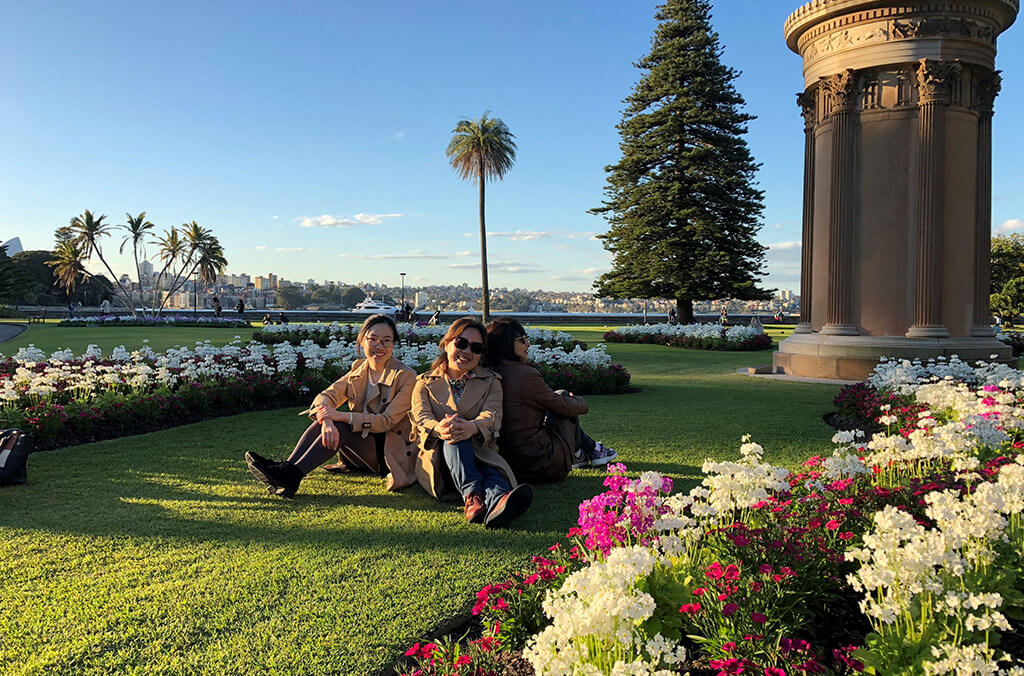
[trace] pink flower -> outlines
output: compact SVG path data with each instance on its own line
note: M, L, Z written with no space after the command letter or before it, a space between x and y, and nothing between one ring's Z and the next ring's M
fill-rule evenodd
M722 611L722 615L726 616L730 616L738 610L739 606L735 603L728 603L723 606Z
M786 673L783 669L775 667L765 667L764 672L765 676L786 676Z
M753 622L759 624L764 624L767 620L767 616L759 612L752 612L751 618Z
M706 591L706 589L701 587L697 587L699 588L694 588L691 593L696 596L702 596Z
M840 533L838 536L841 540L848 541L854 538L854 534L851 532L847 531L847 532Z
M841 523L837 519L832 519L825 524L827 529L832 530L836 530L840 527Z
M469 655L464 654L458 657L454 662L454 666L458 667L466 665L472 660Z
M732 652L736 646L735 642L729 642L722 645L721 648L723 652Z
M773 567L769 564L761 564L758 569L759 573L765 575L769 575L773 573Z
M694 614L698 613L701 609L701 605L695 602L695 603L684 604L680 608L680 612L684 614Z
M725 580L738 580L740 576L739 567L731 563L725 570L723 576Z

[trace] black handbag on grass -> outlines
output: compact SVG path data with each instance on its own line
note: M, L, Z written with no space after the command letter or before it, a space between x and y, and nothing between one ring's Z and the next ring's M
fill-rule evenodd
M31 451L32 440L30 436L17 429L0 430L0 486L20 484L27 483L27 472L26 468L27 458Z

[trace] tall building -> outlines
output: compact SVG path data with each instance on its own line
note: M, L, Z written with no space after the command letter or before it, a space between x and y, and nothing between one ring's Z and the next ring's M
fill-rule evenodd
M139 270L141 279L139 281L144 287L148 286L153 282L154 272L154 267L152 263L147 260L144 260L139 263Z

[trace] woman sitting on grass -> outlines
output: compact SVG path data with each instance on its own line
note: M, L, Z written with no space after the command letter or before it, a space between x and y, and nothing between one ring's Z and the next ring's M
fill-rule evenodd
M396 490L415 482L415 446L412 440L409 414L412 392L415 385L415 371L392 356L398 333L394 320L385 315L376 314L365 320L357 336L357 344L366 357L353 362L351 370L318 395L306 413L315 421L305 430L286 462L275 462L252 452L246 453L246 462L255 478L267 484L270 492L286 498L293 498L302 479L337 453L342 461L331 468L335 471L359 470L380 475L387 474L386 490ZM339 410L346 403L348 410Z
M473 524L483 522L487 528L501 528L526 511L534 495L528 484L518 484L511 469L498 453L496 442L502 418L502 390L499 375L478 365L485 350L486 330L475 318L463 317L454 322L439 343L442 353L434 362L430 371L419 376L414 389L411 415L419 438L420 450L416 472L421 485L437 499L463 498L465 519Z
M491 322L487 327L489 347L486 365L501 376L503 393L503 419L502 432L498 442L500 452L510 465L518 478L535 483L562 481L573 468L605 465L617 457L617 452L590 438L581 428L577 417L589 412L585 399L562 390L554 391L546 384L538 370L527 363L530 343L525 330L516 319L503 318Z

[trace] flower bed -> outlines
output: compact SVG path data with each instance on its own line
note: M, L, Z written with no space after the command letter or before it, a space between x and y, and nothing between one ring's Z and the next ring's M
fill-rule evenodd
M727 351L751 351L769 349L773 346L772 339L761 330L747 326L734 326L726 328L718 325L697 323L687 325L665 324L643 325L632 325L605 333L603 337L605 342L618 343L656 344L682 348Z
M342 323L308 323L304 324L270 325L266 326L261 330L253 333L253 340L265 344L276 344L282 342L289 342L296 345L309 340L324 347L332 341L354 343L360 327L360 324ZM577 347L586 350L587 346L585 342L577 340L568 333L543 329L525 328L532 346L543 348L558 348L568 352ZM398 323L400 342L409 345L437 344L447 330L447 326L429 326L421 324Z
M94 316L67 318L61 320L57 325L63 327L105 327L110 326L135 327L180 326L195 327L226 328L251 328L250 322L228 316L218 317L205 316L173 315L144 316L134 317L129 315L100 315Z
M968 373L961 364L947 364L910 382L914 364L898 364L877 370L878 382L900 383L900 393L921 409L902 430L895 416L882 416L887 429L868 440L858 432L838 432L832 452L808 459L797 472L765 463L761 447L744 438L739 461L704 462L702 483L687 494L673 493L672 480L650 471L631 479L622 465L610 466L604 493L580 505L579 525L569 533L573 545L555 546L546 557L534 557L531 569L480 590L474 607L492 651L522 651L538 674L788 674L872 672L883 674L1023 674L1024 643L1019 639L1024 608L1024 419L1022 374L999 366L981 366ZM449 643L409 652L421 674L437 674L457 656ZM477 650L458 673L486 673L495 657ZM972 377L974 384L938 377L939 373ZM485 670L473 672L478 655Z
M11 358L0 356L0 427L22 429L36 436L39 448L54 448L102 438L112 438L249 410L307 404L312 394L323 389L344 372L359 355L355 344L333 341L323 348L309 341L296 347L285 341L271 346L236 341L219 348L205 341L192 348L177 347L160 354L147 348L130 352L119 346L107 357L93 344L81 356L64 349L49 355L32 346L20 350ZM614 364L602 347L587 351L577 347L569 352L555 348L532 349L532 361L553 388L564 388L579 393L607 393L627 391L630 376L621 365ZM394 356L422 373L438 354L436 343L399 345Z

